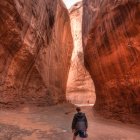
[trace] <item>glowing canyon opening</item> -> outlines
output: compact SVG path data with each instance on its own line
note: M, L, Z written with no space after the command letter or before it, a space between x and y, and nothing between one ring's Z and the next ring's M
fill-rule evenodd
M68 101L74 104L92 105L93 106L95 102L95 89L94 84L92 80L90 75L86 69L84 63L84 55L82 37L82 27L83 9L83 2L81 1L73 5L69 10L70 19L71 23L71 28L73 39L74 46L71 59L71 64L68 77L67 85L66 96Z

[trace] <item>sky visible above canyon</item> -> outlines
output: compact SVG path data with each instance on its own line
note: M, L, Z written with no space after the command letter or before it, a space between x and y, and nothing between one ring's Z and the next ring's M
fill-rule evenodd
M68 9L77 2L82 1L80 0L63 0Z

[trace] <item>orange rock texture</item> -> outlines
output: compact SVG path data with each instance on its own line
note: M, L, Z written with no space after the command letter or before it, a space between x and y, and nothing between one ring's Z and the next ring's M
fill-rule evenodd
M71 26L72 34L74 42L74 48L72 53L71 64L71 65L68 78L67 87L67 99L71 102L76 104L85 103L83 104L92 103L92 105L95 101L95 90L93 82L90 75L89 74L84 65L84 58L82 42L82 20L83 10L83 6L82 2L79 2L72 6L69 11L70 13Z
M73 43L71 34L70 21L68 12L61 0L41 0L37 1L33 0L0 0L0 105L15 105L26 103L31 104L44 105L51 104L55 104L59 102L63 102L65 99L66 84L67 80L68 72L70 64L70 59L72 51Z
M95 109L106 116L111 118L115 118L120 120L127 121L125 120L133 121L137 118L140 113L140 2L137 0L83 0L84 7L83 24L83 40L85 60L85 65L91 75L95 85L96 94L96 98Z

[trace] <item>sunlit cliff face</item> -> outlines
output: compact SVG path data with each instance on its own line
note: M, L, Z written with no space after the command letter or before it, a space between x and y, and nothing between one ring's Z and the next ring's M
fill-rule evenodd
M69 13L70 11L71 28L74 44L73 53L72 51L71 65L70 69L69 74L67 85L67 99L73 103L76 104L94 104L95 100L95 94L94 85L92 80L84 65L84 59L82 41L82 20L83 10L83 6L82 2L79 2L70 8Z
M96 102L94 107L98 111L104 115L116 118L125 121L129 119L133 121L134 118L140 114L140 1L138 0L84 0L83 3L84 7L83 18L83 35L84 51L84 55L86 67L90 73L94 82L96 90Z
M0 0L0 106L8 106L13 107L24 103L42 105L47 105L54 104L65 101L65 95L67 78L70 62L71 55L73 44L71 33L70 22L68 11L64 5L61 1L53 0L40 0L36 1L32 0Z

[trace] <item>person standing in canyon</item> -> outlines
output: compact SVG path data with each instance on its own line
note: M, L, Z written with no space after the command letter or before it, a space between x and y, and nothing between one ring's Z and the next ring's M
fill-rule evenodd
M86 138L87 138L87 133L88 123L85 113L81 112L81 108L79 107L76 108L77 113L74 115L72 123L72 128L73 136L73 140L76 140L76 137L79 135L81 139L82 140Z

